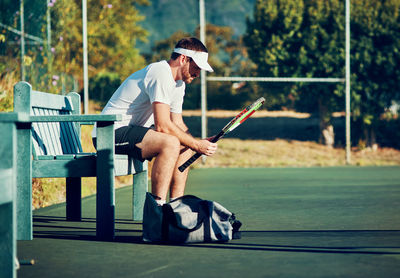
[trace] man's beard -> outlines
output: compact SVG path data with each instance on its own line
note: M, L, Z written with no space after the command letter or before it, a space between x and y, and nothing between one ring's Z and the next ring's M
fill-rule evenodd
M189 68L184 68L182 71L182 79L186 84L190 84L194 79L197 76L192 76L189 71Z

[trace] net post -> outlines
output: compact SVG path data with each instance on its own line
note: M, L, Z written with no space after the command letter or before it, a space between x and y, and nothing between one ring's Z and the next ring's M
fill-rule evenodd
M346 163L348 166L351 162L351 150L350 117L350 112L351 114L350 107L350 0L346 0L346 43L346 57L345 66L346 92L345 96L346 110L345 116L346 118L346 125L345 123L346 129Z

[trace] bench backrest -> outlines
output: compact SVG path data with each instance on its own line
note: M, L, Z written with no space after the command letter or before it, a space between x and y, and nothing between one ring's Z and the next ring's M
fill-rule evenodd
M32 123L33 152L34 156L43 155L48 155L53 156L67 154L76 154L82 152L79 123L70 122L48 122L44 123ZM15 86L14 95L14 111L28 112L32 115L65 115L80 114L80 96L76 93L70 93L67 95L59 95L34 91L28 83L24 82L20 82Z

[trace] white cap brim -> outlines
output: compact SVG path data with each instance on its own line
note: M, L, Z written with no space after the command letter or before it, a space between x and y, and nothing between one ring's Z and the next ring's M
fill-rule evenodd
M210 72L213 72L213 70L207 61L208 59L208 53L206 52L197 51L185 49L183 48L175 48L173 52L187 56L193 59L193 60L199 68Z

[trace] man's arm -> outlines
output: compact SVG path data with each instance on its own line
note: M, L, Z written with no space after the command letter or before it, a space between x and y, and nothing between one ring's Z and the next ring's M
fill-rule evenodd
M171 113L170 115L171 119L172 122L176 125L183 131L186 133L190 134L188 127L186 125L183 120L182 114L175 113Z
M212 143L207 140L200 140L196 139L188 133L188 128L184 123L181 114L170 113L170 106L164 103L154 102L153 107L155 126L157 131L173 135L178 138L182 145L186 146L197 152L208 155L211 155L215 153L217 146L215 143Z

